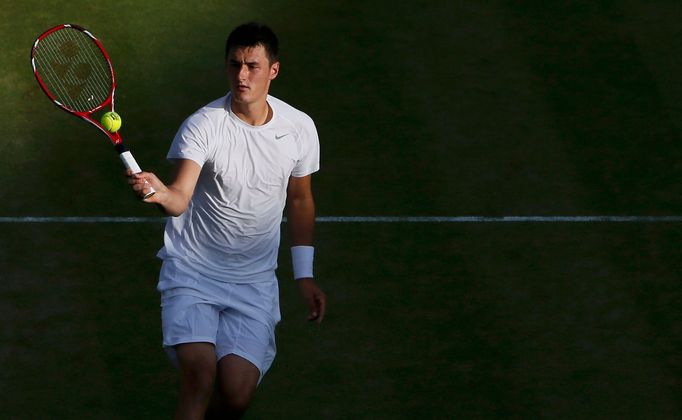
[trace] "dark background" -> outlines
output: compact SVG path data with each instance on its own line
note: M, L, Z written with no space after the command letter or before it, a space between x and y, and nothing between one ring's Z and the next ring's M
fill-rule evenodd
M235 25L251 19L268 23L280 34L283 68L271 92L314 117L322 145L322 170L313 177L319 216L680 215L682 63L682 3L675 1L496 1L200 2L159 1L102 3L29 0L5 5L0 11L0 96L0 216L158 216L156 209L138 202L127 188L119 161L102 133L50 105L32 76L28 52L36 36L53 25L72 22L85 26L101 39L111 56L118 77L117 108L124 122L121 132L142 167L167 177L170 167L164 156L177 127L191 112L227 92L223 63L225 37ZM279 272L283 319L278 331L279 356L262 384L247 418L678 418L682 413L682 293L680 287L680 223L351 223L318 225L316 274L329 297L329 315L321 328L304 323L306 312L293 283L284 233ZM0 416L7 418L171 418L177 379L161 348L158 298L155 288L163 224L0 223Z

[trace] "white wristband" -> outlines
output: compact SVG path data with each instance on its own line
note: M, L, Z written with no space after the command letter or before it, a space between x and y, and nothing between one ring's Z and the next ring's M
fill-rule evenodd
M295 246L291 247L292 263L294 275L294 279L313 278L314 247L310 246Z

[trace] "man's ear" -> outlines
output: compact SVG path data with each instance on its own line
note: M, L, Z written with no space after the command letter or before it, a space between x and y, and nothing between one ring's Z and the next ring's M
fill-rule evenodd
M269 80L274 80L277 76L279 73L280 65L280 61L273 63L270 68L270 75Z

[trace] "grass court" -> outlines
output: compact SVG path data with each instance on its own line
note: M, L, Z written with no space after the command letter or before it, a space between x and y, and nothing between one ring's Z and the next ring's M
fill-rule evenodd
M139 203L126 186L120 162L101 132L50 105L32 76L28 53L37 34L59 23L77 23L91 30L105 44L117 74L116 110L123 116L122 134L141 166L166 178L171 169L164 156L179 124L193 111L227 92L223 63L225 37L235 25L252 19L269 23L281 39L282 69L270 92L313 116L322 142L321 170L313 179L319 216L682 216L682 108L678 99L682 94L682 3L675 1L442 1L371 2L161 1L103 3L26 0L1 8L0 141L0 216L159 217L155 208ZM682 290L680 286L682 227L680 222L508 223L349 223L318 224L316 274L329 298L329 313L321 328L304 323L305 309L292 280L285 225L279 269L283 321L278 328L278 356L246 417L250 419L577 418L673 419L682 416ZM173 413L177 379L161 348L160 313L156 285L163 224L152 223L0 223L0 417L11 419L168 419Z

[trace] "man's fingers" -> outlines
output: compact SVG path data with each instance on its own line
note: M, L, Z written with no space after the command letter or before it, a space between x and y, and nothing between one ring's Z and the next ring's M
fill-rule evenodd
M308 318L309 321L316 321L318 324L321 323L324 318L325 313L326 309L326 298L324 294L320 292L314 295L311 306L311 310L310 314Z

